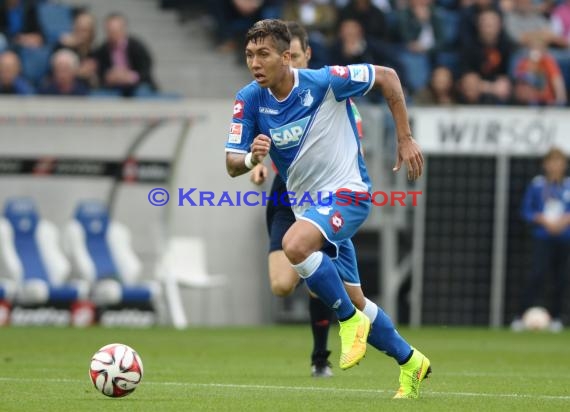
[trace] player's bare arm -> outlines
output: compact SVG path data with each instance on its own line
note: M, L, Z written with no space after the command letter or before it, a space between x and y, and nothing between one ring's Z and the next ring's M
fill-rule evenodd
M249 155L238 153L226 152L226 166L228 173L231 177L236 177L244 174L248 172L256 165L262 162L269 152L271 141L269 137L260 133L255 138L251 146L250 156L251 168L246 163L246 157Z
M406 164L408 171L408 179L415 180L422 175L424 160L419 146L412 137L404 95L401 83L396 72L391 68L380 66L375 66L375 82L374 87L380 89L389 107L395 122L398 147L396 164L393 170L398 171L401 167L402 163Z

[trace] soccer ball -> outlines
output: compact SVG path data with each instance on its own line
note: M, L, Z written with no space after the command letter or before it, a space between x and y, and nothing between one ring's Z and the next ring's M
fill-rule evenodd
M549 313L545 308L541 307L531 307L524 312L522 319L525 329L530 330L545 330L550 325L551 317Z
M123 397L133 392L140 383L143 376L143 365L140 357L135 350L126 345L118 343L114 343L105 346L98 350L93 356L91 361L89 374L95 388L103 394L110 397Z

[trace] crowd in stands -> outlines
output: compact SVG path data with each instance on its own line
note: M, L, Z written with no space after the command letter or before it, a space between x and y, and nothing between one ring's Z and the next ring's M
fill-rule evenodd
M153 59L145 43L129 33L127 18L118 12L107 15L103 23L105 36L101 44L96 44L96 33L97 23L95 17L86 10L44 0L1 0L0 5L0 95L96 96L145 97L156 95L158 87L152 76Z
M261 18L275 17L299 21L308 29L313 53L311 67L316 68L326 64L337 65L366 62L393 67L397 70L412 102L419 105L479 104L541 106L568 106L568 91L570 84L570 0L212 0L204 3L216 23L218 48L222 52L234 50L241 54L243 45L239 41L253 22Z

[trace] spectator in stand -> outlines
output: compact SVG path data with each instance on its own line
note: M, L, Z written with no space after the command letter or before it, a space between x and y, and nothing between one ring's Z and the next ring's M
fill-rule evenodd
M524 105L542 106L547 105L565 105L567 101L566 87L558 64L554 57L549 53L541 39L537 38L531 43L531 47L526 55L518 63L515 72L515 99L516 103Z
M551 15L551 24L554 34L563 37L570 46L570 0L565 0L556 6Z
M222 52L240 51L240 62L242 58L242 44L246 31L258 20L269 18L281 18L283 4L284 0L211 0L210 5L210 9L216 23L218 50Z
M460 43L463 45L474 42L478 35L479 16L483 11L493 10L500 14L501 12L496 0L474 0L473 3L461 9L460 14Z
M11 46L35 48L42 46L44 42L37 15L35 2L31 0L4 0L0 8L0 31Z
M355 64L363 62L368 62L379 65L378 58L370 47L364 35L364 30L359 21L352 19L341 20L338 31L338 39L331 49L330 56L331 62L337 65L343 65Z
M332 43L334 43L338 35L337 23L338 11L334 4L333 0L300 0L296 2L287 2L283 11L283 20L296 21L304 26L309 35L309 41L312 51L312 57L309 63L309 68L317 69L329 64L336 64L331 58L329 51Z
M415 53L427 53L432 54L441 49L443 40L442 25L441 19L436 15L432 0L410 0L407 8L400 13L399 18L399 37L405 43L408 50Z
M458 83L457 97L457 101L459 104L470 105L479 105L494 104L495 102L494 98L483 91L482 80L478 73L472 72L466 72L461 78Z
M388 51L390 49L381 49L377 43L374 48L364 35L364 29L358 21L353 19L347 19L340 22L338 38L329 51L330 64L341 65L347 65L368 62L379 65L382 65L394 68L404 77L403 73L404 71L396 60ZM372 89L365 98L375 102L381 100L381 94Z
M415 105L422 106L440 105L445 106L455 104L455 97L453 94L454 87L453 76L448 67L440 66L434 69L432 73L429 85L425 88L421 90L414 96L413 101Z
M494 98L497 103L507 103L511 99L512 85L508 76L509 64L513 52L514 46L503 30L500 14L494 10L488 9L480 13L478 19L477 36L473 41L462 45L461 61L462 65L462 73L473 72L478 74L481 78L481 85L484 93Z
M386 23L386 18L383 11L374 6L371 0L351 0L347 6L341 9L338 16L339 24L343 21L349 19L358 21L363 29L365 37L372 41L385 41L389 40L389 36L388 27Z
M155 92L157 87L152 75L152 56L143 42L128 34L127 20L122 14L113 13L108 15L105 22L106 34L106 40L95 53L101 87L119 92L122 96L129 97L143 95Z
M21 70L21 65L20 60L17 54L11 51L4 51L0 56L0 94L5 95L31 95L35 93L35 91L31 84L20 74Z
M73 51L66 49L61 49L53 54L51 61L51 75L42 86L39 92L44 95L71 96L84 96L88 94L89 90L86 84L79 78L78 73L80 65L79 58Z
M82 11L77 14L74 19L73 31L62 35L54 50L55 51L65 48L70 50L76 53L79 59L80 64L78 72L79 77L92 88L98 87L97 64L94 54L95 50L94 46L96 35L96 30L95 17L86 11Z
M565 48L569 45L568 40L553 31L547 18L534 10L532 0L514 0L513 9L505 13L505 28L507 33L517 45L525 47L530 47L533 40L539 39L545 43L547 47L561 47Z

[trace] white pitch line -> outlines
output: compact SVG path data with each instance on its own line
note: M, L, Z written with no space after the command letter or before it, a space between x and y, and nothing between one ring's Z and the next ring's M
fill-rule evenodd
M166 382L144 381L143 385L170 386L175 386L193 388L223 388L240 389L263 390L279 390L302 391L327 392L340 393L362 393L377 394L391 393L395 392L391 390L373 389L351 388L301 386L267 385L245 384L217 383L204 383ZM496 398L531 399L570 401L570 395L541 395L527 394L505 393L464 392L431 391L428 389L423 391L423 395L475 397ZM0 377L0 382L25 382L58 383L87 383L83 380L71 379L41 379L27 378L5 377Z

